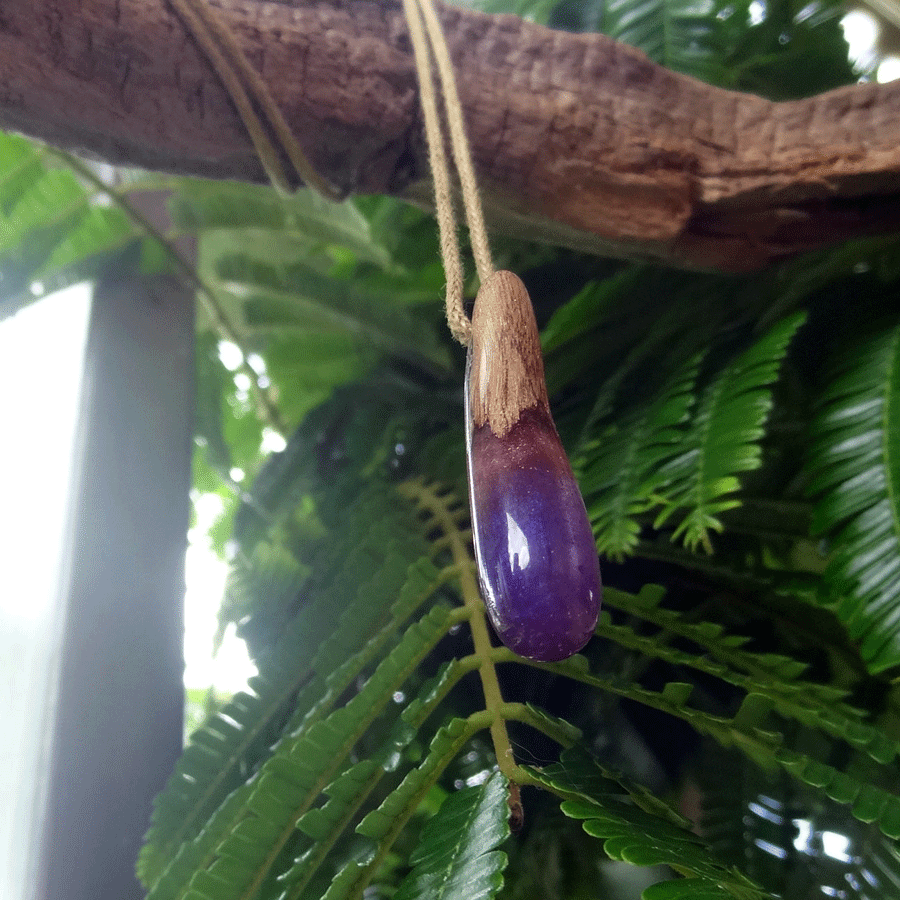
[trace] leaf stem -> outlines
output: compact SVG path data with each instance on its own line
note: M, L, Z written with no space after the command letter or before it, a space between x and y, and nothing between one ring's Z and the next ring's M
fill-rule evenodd
M456 495L440 495L435 488L420 481L410 481L400 486L401 493L414 500L431 513L449 540L450 550L459 579L460 588L472 635L485 702L486 711L490 714L490 731L499 769L512 783L531 783L531 776L516 763L506 727L503 711L506 706L500 688L493 657L494 649L490 640L483 604L473 570L471 553L447 501Z
M505 703L500 712L504 719L526 724L545 735L564 748L569 748L575 745L580 735L580 731L567 723L554 721L551 717L543 716L526 704L518 703Z

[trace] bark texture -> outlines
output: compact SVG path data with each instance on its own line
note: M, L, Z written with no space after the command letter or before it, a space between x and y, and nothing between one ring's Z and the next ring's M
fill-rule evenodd
M808 100L778 103L711 87L652 64L642 53L601 36L557 32L513 18L442 6L441 13L457 71L477 168L493 224L520 234L601 253L653 258L684 266L739 270L850 236L900 229L900 82L847 87ZM0 126L115 162L183 173L257 181L264 175L231 102L198 46L164 0L3 0L0 10ZM429 191L413 63L406 29L397 0L211 0L266 81L317 169L348 192L390 193L427 203Z

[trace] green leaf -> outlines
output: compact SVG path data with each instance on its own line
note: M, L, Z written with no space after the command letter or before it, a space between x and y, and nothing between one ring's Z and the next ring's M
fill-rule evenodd
M682 719L699 733L711 737L723 746L736 748L762 767L770 769L778 766L799 781L823 789L827 795L852 806L852 815L864 822L877 821L883 833L891 837L900 826L900 797L878 786L854 777L816 759L785 746L785 737L782 733L757 727L754 721L759 713L759 698L751 695L747 698L748 709L742 709L731 719L686 706L684 692L680 684L673 690L656 691L601 675L592 674L586 666L584 657L575 656L561 663L541 664L542 668L598 688L618 697L626 698ZM763 711L768 701L763 699Z
M11 214L5 217L0 232L0 270L3 276L4 308L8 313L44 294L44 286L37 279L37 274L46 267L48 261L70 233L77 229L88 208L87 193L69 172L58 170L45 170L39 178L29 180L24 191L9 202L13 204Z
M299 900L307 886L319 870L331 850L348 829L355 814L377 785L400 751L413 741L419 728L463 675L465 671L454 661L442 666L439 675L425 684L417 696L403 711L382 751L373 753L371 757L345 771L324 791L330 798L323 806L312 808L299 819L297 827L316 840L278 880L286 888L282 900Z
M695 357L662 389L656 399L607 428L583 448L577 467L581 474L580 483L600 553L618 560L631 553L637 544L641 528L638 517L652 509L658 502L657 494L665 478L663 464L682 451L685 427L694 398L693 393L700 361Z
M549 354L579 337L588 329L594 328L607 309L629 290L639 283L644 270L638 266L632 266L617 275L599 282L590 282L579 292L555 312L541 333L542 346L545 354Z
M413 869L401 884L394 896L394 900L478 900L495 896L503 885L503 872L507 859L506 854L496 849L509 835L508 783L503 775L496 771L483 785L463 789L449 796L423 830L420 842L410 858Z
M318 333L291 326L291 333L275 332L266 342L262 355L272 382L278 387L281 400L279 407L286 420L291 422L300 421L313 409L328 399L336 388L363 377L376 363L378 356L377 350L350 333Z
M840 22L847 8L837 0L820 0L811 4L803 0L781 0L764 4L761 20L747 28L751 10L757 20L759 7L754 8L751 0L741 0L732 6L726 6L723 11L734 10L723 22L726 70L722 84L732 88L762 95L774 100L792 99L814 95L842 85L854 83L859 76L849 59L847 42Z
M46 171L39 150L31 143L22 137L0 133L0 212L4 218L9 217L18 203L34 186Z
M308 336L339 334L406 360L437 373L447 369L449 361L446 348L437 337L436 329L401 309L392 308L379 293L368 291L364 283L320 275L301 264L275 265L260 256L243 253L216 254L213 248L208 251L213 258L214 277L242 304L246 326L252 330L301 331Z
M879 833L877 829L853 820L848 812L825 800L817 789L806 789L773 773L766 773L734 754L706 747L696 771L703 797L702 817L699 823L702 833L723 860L739 866L769 890L781 896L843 896L848 900L889 900L895 896L900 879L900 854L895 841ZM839 835L844 848L837 854L827 840ZM799 851L805 864L798 867L784 863Z
M804 315L794 315L782 321L754 345L721 371L703 393L696 407L682 451L661 468L665 481L660 491L666 504L654 523L658 528L679 509L687 510L674 532L673 540L680 536L691 550L701 546L711 553L710 531L721 531L724 527L719 517L722 512L740 505L740 499L728 496L740 489L737 474L758 468L761 463L760 441L772 403L771 391L768 387L777 377L781 363L791 339L804 320Z
M226 404L226 398L234 389L233 377L223 365L218 353L218 343L214 335L207 332L197 336L196 347L196 360L197 382L195 406L195 439L200 447L207 463L218 474L224 483L231 484L232 452L225 439L223 424L223 409Z
M144 235L124 210L112 203L107 196L96 194L44 150L21 140L0 136L0 211L3 215L3 227L0 231L0 271L3 287L2 311L6 314L49 293L98 276L111 261L128 265L122 253L131 249Z
M737 895L716 883L705 878L687 878L658 883L646 889L642 894L642 900L720 900L737 896L747 896L741 894Z
M368 814L357 827L358 832L378 842L378 850L371 859L364 862L352 861L344 866L335 877L323 900L343 900L360 897L387 853L428 792L450 762L477 731L488 725L489 719L478 720L454 719L438 731L430 745L428 754L422 764L407 774L401 783L382 803L379 807Z
M602 840L605 851L612 858L643 866L668 865L693 877L673 883L682 887L656 888L655 898L689 898L694 887L703 889L699 895L721 900L772 900L768 894L736 870L729 869L713 857L701 839L691 831L690 825L664 804L643 790L602 768L581 748L563 753L559 763L534 773L536 779L555 791L581 798L565 800L560 807L565 815L581 821L585 832Z
M482 12L489 14L512 14L539 24L546 25L554 8L560 0L474 0L472 6Z
M865 721L863 712L843 702L843 691L799 677L805 667L794 660L774 654L754 653L725 644L721 627L708 628L709 623L690 622L670 611L640 609L635 603L623 603L619 592L607 592L606 602L667 628L663 633L643 634L628 626L613 625L607 614L602 614L596 633L648 658L658 658L685 669L694 669L743 689L747 693L733 721L736 726L747 730L761 725L771 711L850 743L877 763L888 764L900 755L900 746L877 727ZM675 646L671 638L674 634L707 648L710 654L698 655ZM665 699L684 705L688 698L678 699L678 687L670 683L664 692ZM834 784L834 790L841 790L841 784Z
M821 410L813 426L810 491L819 498L814 511L813 531L832 537L831 557L824 575L838 616L847 624L852 636L861 641L861 655L872 673L900 664L900 325L886 329L844 356L837 373L822 401Z
M332 203L311 191L303 190L287 197L266 186L182 179L177 182L169 207L173 222L183 230L196 233L212 230L241 232L243 242L253 239L265 242L278 241L282 259L292 261L306 248L324 245L335 245L350 250L359 259L371 262L381 267L389 267L391 259L387 251L374 237L368 221L359 211L352 199L342 203Z
M350 751L390 701L399 688L447 630L449 615L447 609L437 606L411 627L352 699L326 717L311 719L312 724L290 730L277 744L273 752L261 766L258 775L240 789L240 802L225 799L232 820L221 829L222 839L213 849L201 836L185 849L191 863L182 866L186 873L193 872L188 883L174 884L165 874L147 896L153 900L189 897L206 897L210 900L230 900L254 891L269 875L276 856L294 832L295 823L306 813L339 772ZM318 690L313 697L321 700Z
M282 900L302 897L304 891L340 837L348 828L353 817L383 776L385 769L372 758L353 765L339 776L324 792L330 796L324 805L309 810L300 817L296 826L314 841L278 879L283 889Z
M390 535L384 522L371 520L362 529L369 542L361 542L349 556L341 559L343 577L332 581L292 618L274 649L260 665L260 674L251 680L252 693L239 693L219 714L192 736L192 741L156 802L152 822L138 862L138 874L147 886L155 884L176 847L195 835L226 795L242 782L245 765L275 740L289 711L295 727L309 727L328 713L335 702L435 588L439 575L427 560L418 559L411 565L402 552L390 553L393 542L415 555L420 546L401 535ZM301 565L281 552L267 552L257 559L262 570L255 577L269 586L279 582L285 594L296 596L304 579ZM385 557L374 556L374 548L386 553Z

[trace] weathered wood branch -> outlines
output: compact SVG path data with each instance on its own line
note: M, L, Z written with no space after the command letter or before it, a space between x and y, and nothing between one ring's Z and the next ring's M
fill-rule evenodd
M639 52L600 36L559 33L509 17L444 7L441 13L456 65L477 166L494 224L525 234L608 254L652 257L680 265L740 270L853 235L900 229L900 82L849 87L803 101L778 103L714 88L660 68ZM0 10L0 126L117 162L183 173L262 181L262 171L231 103L199 48L164 0L3 0ZM273 92L318 170L350 192L391 193L426 201L428 190L413 63L399 3L388 0L212 0Z

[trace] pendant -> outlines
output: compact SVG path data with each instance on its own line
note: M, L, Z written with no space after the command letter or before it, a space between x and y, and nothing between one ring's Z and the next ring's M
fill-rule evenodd
M521 279L508 271L495 272L480 289L475 304L466 373L467 464L475 555L481 589L491 622L502 642L520 656L542 661L558 661L573 655L588 642L596 626L602 595L598 557L582 497L551 417L538 332L531 301Z

